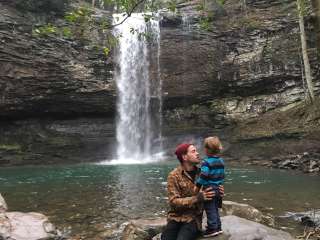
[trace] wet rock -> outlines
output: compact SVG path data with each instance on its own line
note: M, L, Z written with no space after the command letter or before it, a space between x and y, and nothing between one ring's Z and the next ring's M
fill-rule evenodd
M240 203L229 201L223 201L222 212L223 215L233 215L250 220L256 222L266 224L270 226L274 226L274 219L272 216L264 215L263 216L262 212L252 206L251 206L247 204Z
M0 193L0 213L5 213L3 212L7 211L8 208L6 203L4 199Z
M311 153L305 152L301 154L286 155L288 156L281 156L271 159L272 164L271 166L275 168L288 169L297 169L302 171L306 173L319 173L320 171L320 154L318 153Z
M181 17L168 10L166 11L165 12L164 10L160 12L162 18L160 22L161 27L176 27L183 23Z
M280 216L283 218L291 218L302 223L303 225L311 227L320 227L320 210L318 209L314 209L316 210L311 211L295 213L293 212L289 212L284 215L285 216Z

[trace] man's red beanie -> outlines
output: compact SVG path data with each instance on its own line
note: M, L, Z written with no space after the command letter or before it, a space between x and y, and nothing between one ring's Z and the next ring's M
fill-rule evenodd
M180 144L176 147L175 153L177 157L180 162L184 162L183 161L182 155L183 155L187 154L189 146L193 145L192 144L184 143Z

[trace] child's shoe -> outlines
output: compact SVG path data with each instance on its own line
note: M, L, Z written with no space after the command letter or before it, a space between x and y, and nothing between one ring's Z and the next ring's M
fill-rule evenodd
M223 231L221 228L221 227L217 230L220 235L221 233L222 235Z
M203 234L203 237L207 238L208 237L213 237L218 235L222 233L221 229L220 231L218 230L211 230L207 229Z

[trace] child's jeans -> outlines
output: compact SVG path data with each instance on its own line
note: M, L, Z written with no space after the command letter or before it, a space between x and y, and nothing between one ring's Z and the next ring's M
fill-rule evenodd
M219 208L221 204L222 200L221 195L220 197L219 189L216 187L212 187L214 188L213 190L215 193L215 195L212 200L204 202L204 207L207 217L207 229L210 230L221 230L221 224L219 212Z

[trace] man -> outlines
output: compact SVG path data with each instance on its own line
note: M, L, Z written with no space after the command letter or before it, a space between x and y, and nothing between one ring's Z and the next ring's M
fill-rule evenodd
M203 190L197 188L195 181L199 174L199 170L196 165L200 163L199 153L197 151L196 147L192 144L181 144L177 146L175 153L181 165L176 168L168 175L167 186L170 209L168 213L168 222L166 228L162 234L161 240L194 240L200 235L202 227L203 201L210 200L214 197L214 192L210 188ZM224 190L222 186L220 189L222 196L224 191Z

